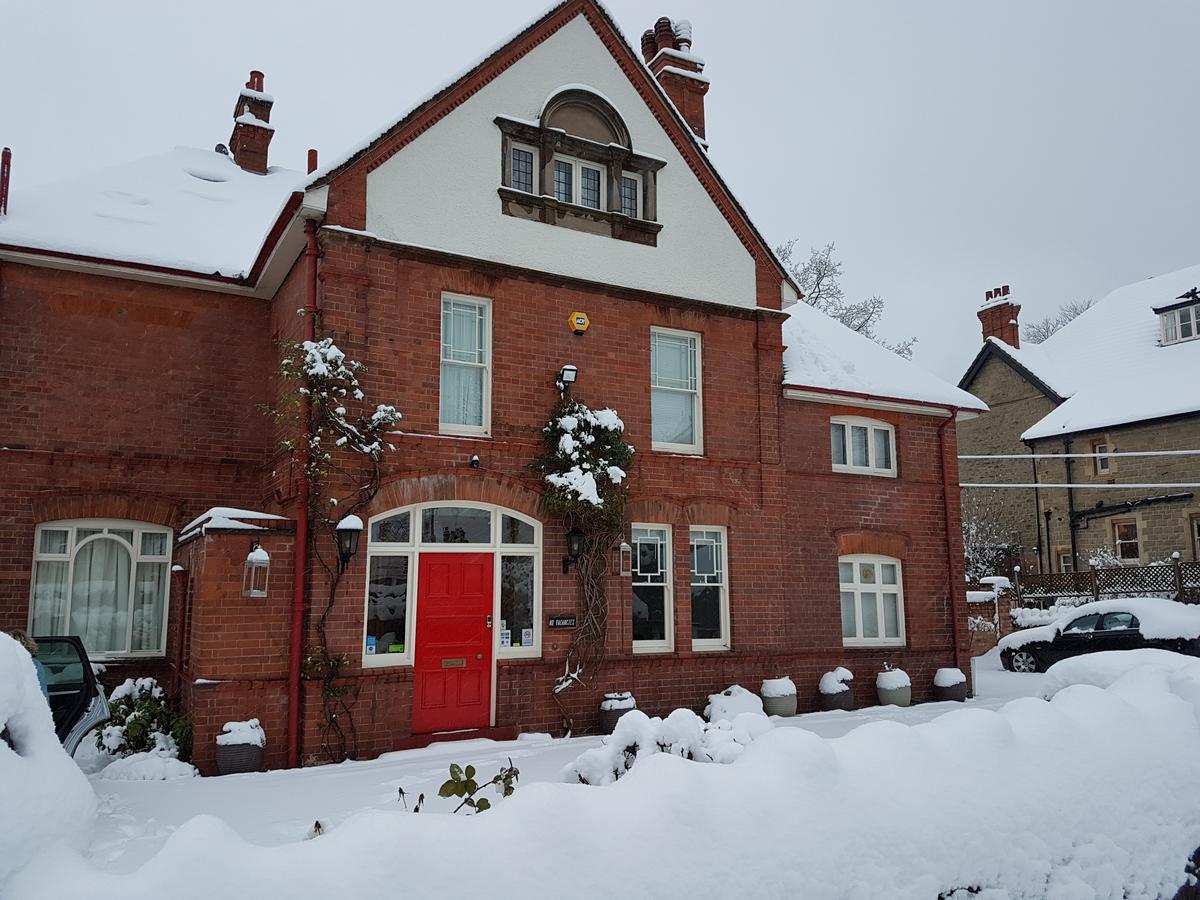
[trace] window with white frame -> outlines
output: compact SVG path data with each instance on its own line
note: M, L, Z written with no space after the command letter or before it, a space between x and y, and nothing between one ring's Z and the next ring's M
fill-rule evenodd
M621 213L632 218L641 218L641 209L642 181L639 176L628 173L623 173L620 182Z
M871 555L848 555L839 558L840 601L843 642L845 646L904 645L905 639L901 561L890 557Z
M673 617L670 569L670 530L668 526L650 525L635 525L632 530L633 558L632 587L632 625L633 647L635 651L672 650Z
M440 372L440 430L449 432L471 434L488 434L490 429L490 303L483 299L444 295L442 301L441 365Z
M726 532L724 528L709 526L698 526L690 528L692 642L694 650L713 649L728 649L730 645L729 606L726 561Z
M1140 547L1137 520L1126 520L1112 521L1114 546L1117 557L1124 562L1137 562L1140 558Z
M558 201L587 207L599 210L605 209L606 181L605 174L600 166L569 157L556 157L554 161L554 196Z
M698 454L703 452L701 352L700 334L657 328L651 328L651 385L652 449L665 451Z
M535 193L537 152L534 147L514 144L510 147L510 184L514 189L528 193Z
M1109 474L1111 469L1110 458L1108 455L1110 448L1107 442L1093 442L1092 446L1094 457L1094 467L1096 475L1102 475Z
M832 417L831 422L831 446L832 466L834 471L851 472L896 477L895 431L893 426L884 422L858 417Z
M36 635L78 635L92 656L162 656L165 646L172 532L159 526L123 520L72 520L41 524L36 530L30 610L30 630Z
M531 658L540 655L540 587L541 529L535 521L508 510L483 504L432 502L385 513L371 519L368 534L368 571L364 625L363 666L372 667L412 663L416 607L419 603L420 586L417 561L420 554L443 552L490 552L494 557L495 651L497 658Z
M1200 337L1200 304L1192 304L1160 313L1160 319L1163 343L1168 344L1186 341Z

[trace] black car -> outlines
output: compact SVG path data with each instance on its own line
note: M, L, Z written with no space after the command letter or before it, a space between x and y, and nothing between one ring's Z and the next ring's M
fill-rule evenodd
M109 719L109 708L103 692L99 686L82 641L78 637L34 636L39 650L37 658L45 669L50 705L57 734L68 755L72 755L88 732Z
M1200 638L1147 639L1141 634L1139 621L1133 613L1125 611L1086 612L1058 629L1055 625L1042 626L1015 633L1002 640L1001 661L1006 670L1018 672L1043 672L1056 662L1066 658L1099 651L1151 648L1168 650L1194 656L1200 656ZM1018 647L1004 647L1003 642L1018 635L1024 640Z

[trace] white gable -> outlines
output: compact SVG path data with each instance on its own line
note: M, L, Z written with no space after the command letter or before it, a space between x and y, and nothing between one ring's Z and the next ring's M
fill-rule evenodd
M368 176L366 229L381 238L594 281L746 307L756 307L755 262L585 18L579 15ZM585 84L610 100L625 120L635 152L667 160L658 175L657 217L662 226L656 248L503 215L497 191L501 175L501 135L493 120L499 115L531 120L538 118L546 99L567 83Z

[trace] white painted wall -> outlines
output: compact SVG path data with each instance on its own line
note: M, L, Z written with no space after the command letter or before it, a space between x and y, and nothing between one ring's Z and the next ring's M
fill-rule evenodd
M585 19L581 14L368 176L366 228L382 238L584 279L745 307L755 307L755 266L752 258ZM656 248L502 215L499 200L501 134L492 120L499 114L535 120L545 100L562 84L583 83L597 89L617 107L629 129L635 150L668 160L658 175L657 213L663 227Z

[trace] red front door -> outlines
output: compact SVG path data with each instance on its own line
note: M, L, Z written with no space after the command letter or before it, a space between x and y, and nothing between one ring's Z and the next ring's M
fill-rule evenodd
M493 555L489 553L425 553L420 555L414 667L415 672L412 731L422 733L489 727L490 721L492 661Z

